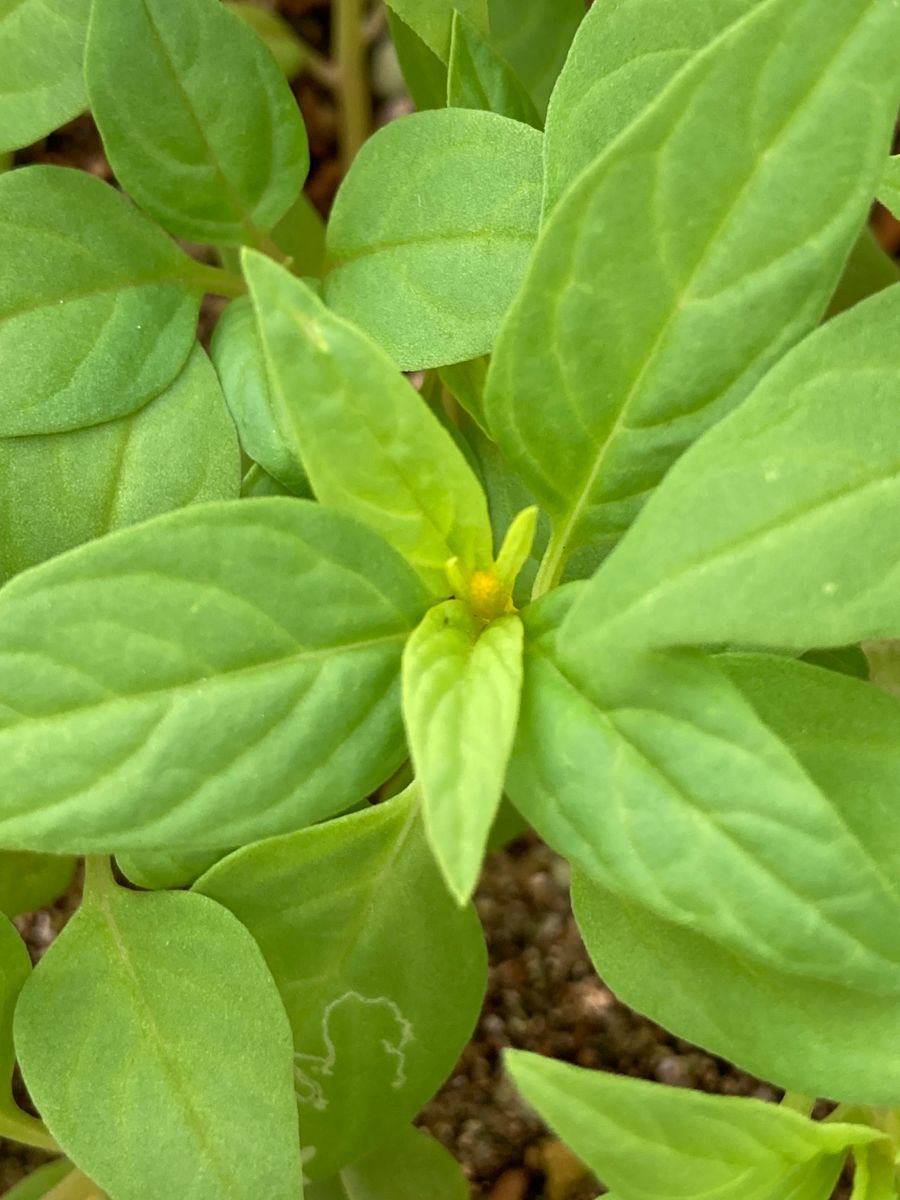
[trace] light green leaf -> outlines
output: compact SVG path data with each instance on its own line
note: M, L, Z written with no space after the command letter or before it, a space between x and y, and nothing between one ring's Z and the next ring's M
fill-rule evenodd
M391 774L405 754L398 700L401 647L427 606L427 596L404 561L367 529L310 501L274 498L190 507L107 537L25 573L0 590L0 754L5 776L0 805L0 846L74 853L225 848L300 826L349 807Z
M541 592L559 578L574 550L591 550L578 569L588 572L614 546L666 471L692 441L745 397L767 368L818 322L867 211L895 116L900 85L890 47L900 35L900 11L891 0L835 0L824 15L819 0L767 0L704 51L638 122L578 179L545 225L524 285L503 326L487 383L486 412L491 432L554 522L554 537L537 586ZM797 206L798 187L810 200Z
M606 0L592 6L579 27L552 96L547 115L545 145L544 219L577 177L619 137L635 124L704 49L720 38L758 5L760 0L710 0L673 7L670 0Z
M325 297L330 306L374 336L404 370L437 366L478 356L491 350L500 322L519 285L538 228L542 171L540 134L535 130L492 113L453 109L412 114L378 131L361 149L338 193L327 231L328 270L325 279Z
M450 1072L475 1023L483 997L486 965L482 934L472 906L459 910L448 894L426 843L414 788L392 800L346 817L235 852L203 877L195 887L230 908L256 938L279 987L294 1029L296 1076L306 1175L322 1180L368 1152L409 1121Z
M74 1172L74 1167L68 1160L62 1158L40 1167L4 1194L4 1200L47 1200L56 1184Z
M370 525L409 560L436 596L447 595L446 562L456 556L465 568L488 567L492 559L491 531L484 494L457 446L382 349L349 322L329 311L308 287L267 258L246 253L245 264L268 381L264 396L260 388L257 417L291 462L302 463L319 500ZM262 465L276 474L276 454L268 461L247 446Z
M544 114L552 90L578 27L585 14L584 0L530 0L526 6L519 0L489 0L492 45L509 61L528 88L540 113Z
M447 67L409 26L399 18L395 12L389 9L387 13L390 33L406 85L416 107L420 111L443 108L446 102L447 88Z
M254 498L270 496L290 496L294 495L309 499L313 498L307 481L297 485L295 492L286 487L262 469L259 465L254 463L245 474L241 487L241 498Z
M216 0L94 0L85 58L85 74L91 106L115 175L137 202L174 234L199 241L229 244L263 244L265 235L294 202L308 172L309 160L304 126L291 91L268 49L250 29ZM235 82L233 87L222 87L223 78Z
M222 850L182 852L150 851L117 854L116 861L118 866L127 879L141 888L149 890L163 890L187 887L191 885L206 871L224 856Z
M0 851L0 913L12 916L46 907L65 892L71 881L75 867L75 861L71 856L41 855L26 852Z
M900 567L892 553L885 554L884 531L893 527L900 490L900 350L893 335L900 320L900 286L876 294L825 325L782 361L738 410L699 441L673 469L621 547L588 586L567 620L562 645L573 660L583 654L587 642L728 643L796 649L835 646L900 633Z
M0 360L5 364L0 380L0 437L47 433L93 425L132 412L163 390L180 371L194 343L200 288L189 290L192 261L114 189L88 173L48 166L33 166L0 174L0 260L4 265L0 289Z
M850 971L842 978L826 977L817 961L820 938L812 929L794 959L776 967L659 916L638 895L618 893L578 872L572 893L578 922L597 967L617 995L664 1026L763 1077L804 1094L837 1096L848 1101L894 1105L900 1102L900 1069L892 1050L900 1036L898 990L885 976L879 988L863 986ZM788 747L805 772L828 798L836 819L884 876L892 879L900 845L900 821L892 800L900 783L900 702L863 682L782 658L726 655L717 660L767 726ZM794 874L816 870L815 857L797 847ZM873 902L869 915L873 929L884 919L882 908ZM755 904L771 904L771 888L760 888ZM780 838L788 816L785 811L772 818ZM847 875L840 887L850 890L863 882Z
M856 1148L854 1152L855 1167L853 1179L853 1189L849 1200L897 1200L897 1188L895 1178L895 1166L890 1148L879 1143Z
M881 180L878 195L879 201L896 216L900 211L900 155L894 155L889 158Z
M312 1186L305 1191L306 1200L425 1200L470 1200L470 1187L459 1166L447 1150L434 1138L420 1130L409 1127L399 1137L380 1147L343 1171L337 1179Z
M15 1015L16 1046L29 1092L60 1145L87 1175L118 1200L260 1200L300 1200L302 1194L297 1117L293 1096L291 1031L272 978L252 937L231 914L204 897L188 893L136 893L116 887L104 864L94 867L83 906L48 951L22 991Z
M86 105L82 75L83 49L91 0L0 0L0 151L17 149L37 140L76 116Z
M661 917L713 939L768 968L816 977L830 986L868 986L875 992L892 993L900 986L900 888L870 839L854 827L713 660L686 653L605 655L584 649L578 657L560 652L564 634L555 627L568 598L565 589L526 614L525 678L517 737L506 785L514 804L550 844L623 900L643 905ZM832 672L824 678L853 684Z
M289 23L276 12L244 0L226 0L225 7L249 26L264 41L285 77L291 79L300 73L307 59L306 48Z
M512 68L470 22L457 12L453 19L451 49L448 74L448 106L491 111L540 129L541 121L531 97Z
M522 682L523 629L521 619L513 613L483 625L462 601L450 600L431 609L407 642L403 658L403 712L416 775L421 792L427 837L450 889L460 904L467 902L477 881L490 829L502 797L506 768L515 733Z
M166 391L134 414L98 426L56 434L0 439L0 527L4 531L0 557L0 584L25 569L105 533L194 502L238 497L240 486L240 457L237 439L212 367L203 350L197 345L185 367Z
M387 0L389 7L428 47L442 62L447 63L450 57L451 29L454 14L458 11L470 21L483 36L487 36L489 28L488 0Z
M851 307L860 301L900 281L900 271L895 261L881 248L870 226L866 226L861 232L845 265L843 273L829 304L825 318L829 318Z
M474 421L482 432L487 433L486 422L483 411L483 393L487 375L488 359L482 356L471 360L443 366L438 371L440 382L450 395Z
M713 1095L585 1069L514 1049L505 1053L505 1064L523 1095L620 1200L696 1200L777 1200L827 1200L840 1173L848 1148L884 1139L880 1132L860 1125L817 1123L789 1109L752 1098Z
M12 1078L15 1059L12 1034L13 1016L20 991L29 975L31 966L27 950L18 933L7 917L0 913L0 1136L14 1136L14 1128L18 1125L38 1125L32 1118L21 1112L12 1097Z

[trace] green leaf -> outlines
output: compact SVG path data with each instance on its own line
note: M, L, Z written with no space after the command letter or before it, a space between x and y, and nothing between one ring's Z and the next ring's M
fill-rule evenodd
M39 855L26 852L0 851L0 911L10 917L46 907L66 891L74 872L75 860L70 856Z
M284 449L284 457L303 465L319 500L368 524L408 559L436 595L447 595L446 562L455 556L466 569L491 565L491 531L484 494L457 446L382 349L349 322L331 312L306 285L267 258L246 253L245 264L268 381L264 396L260 388L258 421ZM275 475L281 464L273 454L269 462L248 445L251 453ZM360 464L360 469L348 471L348 464Z
M483 393L487 375L488 359L482 356L471 360L443 366L438 371L440 382L453 398L472 419L483 433L487 433L486 421L483 411Z
M502 797L506 768L515 733L522 682L523 629L521 619L513 613L483 625L462 601L450 600L431 609L407 642L403 658L403 713L421 796L427 837L450 889L459 903L467 902L477 881L490 830Z
M889 158L878 189L878 200L896 216L900 211L900 155L894 155Z
M539 128L542 123L531 97L512 68L470 22L457 12L453 19L451 48L448 76L448 106L490 111Z
M389 8L387 14L390 33L405 82L418 111L443 108L446 102L447 88L447 67L414 31Z
M491 350L499 324L519 285L538 228L542 171L539 132L493 113L454 109L413 114L382 128L362 147L338 193L327 231L328 270L324 281L327 304L375 337L404 370L437 366L478 356Z
M33 1120L20 1111L12 1096L12 1078L15 1059L12 1034L13 1016L18 996L32 968L26 948L14 926L4 915L0 912L0 1135L8 1136L7 1122L27 1122Z
M306 48L289 23L276 12L259 6L255 3L242 0L226 0L225 7L250 27L264 41L285 77L291 79L300 74L307 60Z
M0 151L17 149L37 140L76 116L86 105L82 72L83 50L91 0L0 0L0 78L4 82L0 99Z
M387 803L287 836L240 850L212 869L195 887L232 910L258 941L281 992L294 1030L297 1093L304 1146L304 1171L313 1179L324 1179L368 1152L409 1121L450 1072L475 1023L483 997L486 965L482 934L472 906L459 910L448 894L426 843L414 787Z
M892 992L900 986L900 890L875 845L837 809L825 785L814 779L713 660L687 653L606 655L584 649L576 656L561 651L565 627L556 627L568 599L565 589L526 613L525 677L518 732L506 784L512 801L546 841L623 900L646 906L659 916L708 937L770 969L814 976L823 983ZM822 672L826 680L854 684L831 672Z
M551 92L568 53L573 38L585 12L584 0L530 0L526 6L519 0L489 0L491 40L498 52L508 60L528 88L540 114L545 113Z
M452 20L457 11L469 20L483 36L487 36L489 27L488 0L387 0L389 7L428 47L442 62L447 63L450 56Z
M117 1200L170 1200L174 1194L197 1200L299 1200L302 1194L296 1108L293 1099L290 1029L273 980L253 939L233 916L204 897L188 893L135 893L116 887L110 875L91 882L82 907L48 951L22 991L15 1017L16 1046L29 1092L63 1149L86 1173ZM92 868L106 876L106 864Z
M212 367L202 349L197 345L182 372L160 396L132 415L86 429L47 435L0 439L0 526L4 531L0 562L0 582L57 554L109 532L188 504L207 500L237 498L240 486L240 457L236 436Z
M740 409L702 438L672 470L625 541L590 584L568 618L563 639L567 656L580 657L587 642L726 643L804 650L891 636L900 631L896 563L884 550L884 529L891 527L900 493L900 384L900 354L893 335L900 320L900 287L876 294L825 325L777 365Z
M301 192L292 206L272 231L272 237L282 251L290 258L292 271L298 275L319 278L323 272L325 255L325 224L321 216L306 194Z
M896 113L898 85L890 46L900 34L900 12L890 0L837 0L824 15L819 0L766 0L704 52L571 188L545 225L521 291L503 326L489 375L485 409L492 434L554 522L554 536L537 588L542 592L560 577L573 550L589 548L594 558L580 567L589 571L615 544L671 464L693 440L746 396L768 367L819 321L867 210ZM798 187L810 200L797 206Z
M523 1095L620 1200L693 1200L700 1195L710 1200L827 1200L839 1176L848 1148L884 1139L882 1132L858 1125L815 1122L787 1108L752 1098L714 1095L586 1069L513 1049L505 1054L505 1064Z
M881 1143L859 1147L854 1150L855 1167L851 1200L897 1200L897 1189L895 1179L895 1166L890 1148L884 1148Z
M298 827L349 807L391 774L405 754L398 696L401 647L427 606L427 595L401 558L364 527L308 501L274 498L191 507L106 537L23 574L0 591L0 757L5 769L0 804L0 846L77 853L224 848Z
M74 1172L74 1167L67 1159L61 1158L37 1169L3 1195L5 1200L45 1200L57 1184Z
M220 850L207 851L182 852L150 851L117 854L116 863L127 879L141 888L149 890L163 890L187 887L191 885L224 855Z
M825 317L829 318L851 307L860 301L900 281L900 272L896 263L880 246L870 227L866 226L861 232L844 267L844 271L829 304Z
M666 88L681 76L697 56L760 5L758 0L706 0L701 4L672 6L669 0L605 0L590 9L578 29L549 104L544 147L545 164L544 215L548 215L578 176L661 99Z
M308 171L309 161L305 130L293 96L269 50L247 26L214 0L94 0L85 58L85 74L90 103L115 175L137 203L175 234L202 242L262 244L265 235L294 202ZM236 83L223 89L222 79Z
M842 979L833 977L816 962L821 938L811 926L794 960L777 967L729 947L724 941L665 919L637 894L625 895L578 872L572 893L578 922L597 967L617 995L664 1026L763 1077L804 1094L837 1096L848 1101L895 1105L900 1101L900 1073L892 1049L900 1035L898 989L884 974L879 987L863 986L849 970ZM885 878L892 879L900 845L900 820L892 800L900 784L900 702L863 682L782 658L755 656L724 656L717 660L767 726L788 747L808 777L827 796L835 818ZM814 845L795 849L794 877L818 870ZM869 919L873 929L885 918L881 906L872 902ZM863 885L862 872L836 886L850 890ZM755 905L771 905L771 887L759 889ZM771 824L782 838L787 814L784 810Z
M93 425L134 411L163 390L180 371L194 343L200 290L188 290L193 261L114 189L88 173L49 166L33 166L0 174L0 260L5 265L0 290L0 358L6 366L0 378L0 437L47 433Z
M420 1130L409 1127L399 1138L395 1138L347 1168L336 1179L313 1185L305 1190L305 1200L424 1200L470 1200L470 1187L459 1166L447 1150L434 1138Z
M303 498L312 499L312 493L307 481L297 485L295 492L286 487L262 469L259 465L254 463L245 474L241 487L241 498L253 498L271 496L290 496L294 495Z

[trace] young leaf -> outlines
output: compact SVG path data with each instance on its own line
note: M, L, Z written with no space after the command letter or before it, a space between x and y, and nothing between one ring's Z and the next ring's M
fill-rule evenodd
M900 1102L900 1071L890 1050L900 1034L897 1016L900 990L885 977L877 988L861 986L849 971L844 978L826 980L810 952L818 944L811 933L795 962L777 969L731 949L724 942L663 919L636 895L620 896L578 872L572 889L576 915L587 945L604 978L624 1000L676 1032L781 1085L811 1095L837 1095L846 1100L891 1105ZM807 775L827 797L837 818L885 878L892 879L900 843L900 821L892 800L900 784L900 701L860 681L783 658L727 655L716 660L766 724L790 750ZM797 851L794 872L813 868L811 858ZM760 890L756 904L769 903L770 889ZM882 918L874 904L869 917L874 927Z
M698 442L673 469L622 546L587 587L566 622L562 643L574 660L584 654L587 642L617 645L623 638L656 644L727 643L795 649L835 646L900 633L896 560L884 551L884 530L892 525L900 492L900 350L893 335L900 317L900 288L892 286L827 323L782 361L738 410Z
M0 151L17 149L36 141L76 116L86 105L82 72L83 50L91 0L4 0L0 5L0 78L4 82L0 100Z
M274 498L191 507L113 534L18 576L0 591L0 753L4 774L0 806L0 846L63 852L223 848L288 830L345 809L380 783L400 764L404 750L399 704L401 646L427 607L428 597L404 561L366 528L308 501Z
M86 1173L117 1200L169 1200L176 1195L199 1200L300 1200L302 1194L297 1117L293 1096L290 1029L273 980L253 939L231 914L204 897L188 893L134 893L115 886L111 875L92 882L90 873L84 905L52 945L22 991L15 1015L16 1047L30 1094L61 1146Z
M4 1194L3 1200L53 1200L52 1192L55 1185L73 1174L75 1169L67 1159L60 1158L37 1169Z
M237 498L240 486L240 455L235 431L209 360L197 345L182 372L162 394L134 414L98 426L56 434L0 439L0 528L5 530L0 555L0 584L25 569L105 533L194 502Z
M889 0L838 0L823 13L819 0L766 0L703 52L635 126L618 139L566 194L545 226L521 292L504 323L489 375L485 409L492 434L554 521L554 536L537 586L541 592L559 578L572 551L589 547L595 565L620 537L670 465L695 438L741 400L769 366L818 321L866 213L896 113L898 85L889 47L900 34L900 10ZM796 205L797 188L816 178L816 191L808 204Z
M75 861L72 857L59 855L40 855L24 852L0 851L0 912L12 917L21 913L33 911L47 906L66 891L74 873Z
M878 193L878 200L896 216L900 211L900 155L893 155L889 159L882 177Z
M550 95L585 11L583 0L530 0L526 6L519 0L489 0L491 42L502 56L507 59L528 88L540 114L545 113Z
M409 639L403 655L403 711L413 761L421 793L427 837L452 893L461 904L469 899L480 871L488 835L502 796L507 764L515 733L522 682L523 622L514 612L483 625L463 602L453 599L431 609Z
M468 1181L452 1156L436 1139L416 1128L408 1127L399 1138L394 1138L344 1170L336 1180L314 1185L306 1189L305 1200L425 1200L469 1200L470 1192Z
M437 366L478 356L491 350L500 322L519 285L538 228L542 171L540 134L535 130L492 113L455 109L414 114L385 126L362 147L338 193L327 231L328 270L324 281L327 304L374 336L404 370Z
M380 347L349 322L331 312L306 285L267 258L246 253L245 264L268 381L264 394L260 388L257 420L284 449L282 455L292 463L302 463L319 500L370 525L409 560L436 596L447 595L446 562L456 556L467 570L491 565L491 530L484 493L452 439ZM253 454L273 474L282 461Z
M394 11L389 8L387 14L390 33L406 85L417 110L441 109L445 106L447 93L447 67L410 26L400 19Z
M557 622L568 599L566 589L526 613L525 673L519 727L506 781L510 798L546 841L623 900L645 905L659 916L704 935L773 970L802 973L832 984L892 991L900 987L900 890L871 839L849 824L826 790L818 788L788 747L711 659L686 653L562 655Z
M470 22L457 12L453 16L452 37L448 73L448 106L490 111L538 128L542 123L531 98L512 68Z
M396 14L428 47L442 62L447 63L450 56L452 20L457 11L469 20L483 36L487 36L489 28L488 0L387 0L389 6Z
M263 244L265 235L294 202L308 171L309 159L304 126L290 89L265 44L217 0L94 0L85 58L85 74L91 106L115 175L138 203L174 234L199 241L229 244ZM222 79L241 80L241 87L222 88Z
M840 1173L848 1148L885 1139L884 1133L861 1125L815 1122L787 1108L752 1098L714 1095L586 1069L513 1049L505 1054L505 1064L523 1095L620 1200L694 1200L698 1196L714 1200L827 1200Z
M570 184L607 148L642 117L703 50L722 37L759 5L758 0L706 0L701 4L672 6L669 0L605 0L590 9L577 32L551 98L547 116L544 155L545 162L544 211L545 220Z
M0 437L47 433L93 425L134 411L164 389L179 373L194 343L200 291L188 289L193 262L120 194L89 173L49 166L33 166L0 174L0 260L4 265L0 294L0 359L6 366L0 378Z
M300 1109L305 1174L324 1180L393 1136L410 1120L448 1074L474 1026L483 996L486 966L482 934L472 906L459 910L448 894L426 842L414 787L392 800L343 818L238 851L213 868L194 887L228 907L249 929L261 947L287 1007L295 1036L295 1082Z

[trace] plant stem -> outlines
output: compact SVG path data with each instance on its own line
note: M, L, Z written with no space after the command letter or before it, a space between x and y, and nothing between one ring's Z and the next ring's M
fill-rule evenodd
M205 293L233 298L243 295L248 291L244 277L238 273L202 263L194 262L181 278L185 283Z
M341 160L345 172L355 155L368 136L371 126L371 113L366 64L366 49L362 32L364 0L334 0L334 57L340 83L339 96Z
M52 1152L59 1152L60 1148L41 1122L27 1113L0 1113L0 1136L23 1145Z
M67 1175L45 1195L44 1200L101 1200L103 1194L99 1187L79 1170L75 1169Z
M537 600L557 585L565 565L565 545L552 534L534 581L532 591L532 600Z

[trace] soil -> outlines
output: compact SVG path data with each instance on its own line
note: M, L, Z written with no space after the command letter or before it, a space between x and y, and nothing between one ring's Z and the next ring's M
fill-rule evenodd
M486 863L476 898L488 945L490 963L488 993L477 1029L450 1078L418 1120L461 1161L475 1196L487 1200L591 1200L605 1191L522 1103L500 1069L500 1051L509 1045L578 1064L710 1092L778 1100L779 1090L671 1034L624 1006L595 974L570 911L567 864L532 836L492 855ZM341 178L337 142L338 121L332 92L305 74L292 84L309 131L312 166L306 191L320 212L326 216ZM111 181L112 175L93 122L86 115L16 155L16 163L40 162L79 167ZM54 908L15 920L35 963L78 905L80 881ZM329 43L329 0L281 0L276 6L313 48L326 55ZM374 114L378 125L409 109L409 101L394 89L389 53L376 38ZM0 1140L0 1196L47 1157ZM872 223L883 245L893 253L900 251L900 224L877 208ZM201 317L201 334L206 340L221 306L214 298ZM833 1200L846 1200L850 1193L850 1177L843 1178ZM31 1106L20 1079L16 1079L16 1095L23 1107Z

